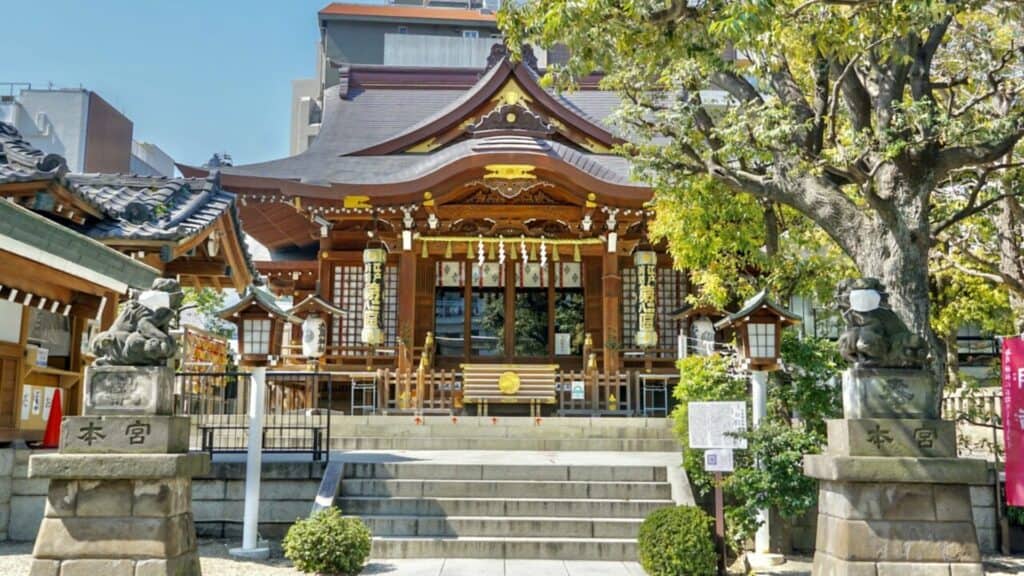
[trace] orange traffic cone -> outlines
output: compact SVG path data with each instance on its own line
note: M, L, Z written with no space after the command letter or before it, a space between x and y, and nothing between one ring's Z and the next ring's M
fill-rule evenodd
M61 399L61 390L57 389L54 394L47 424L43 439L39 448L59 448L62 416Z

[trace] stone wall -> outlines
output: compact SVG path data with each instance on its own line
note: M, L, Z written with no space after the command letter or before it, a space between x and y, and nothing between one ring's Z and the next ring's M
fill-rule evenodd
M272 463L264 462L262 467L259 533L261 537L275 539L283 537L288 527L298 519L307 517L310 513L322 478L325 465L313 463ZM241 538L245 491L245 463L214 463L208 476L198 477L193 480L193 506L195 527L199 537Z

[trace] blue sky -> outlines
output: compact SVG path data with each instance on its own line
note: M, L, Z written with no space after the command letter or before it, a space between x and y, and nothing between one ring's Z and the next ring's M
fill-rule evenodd
M35 86L84 87L95 91L133 120L135 139L156 143L179 162L201 165L215 152L228 151L238 165L288 155L291 79L314 76L318 36L317 11L330 2L324 0L5 0L3 12L5 23L0 38L0 82L30 82Z

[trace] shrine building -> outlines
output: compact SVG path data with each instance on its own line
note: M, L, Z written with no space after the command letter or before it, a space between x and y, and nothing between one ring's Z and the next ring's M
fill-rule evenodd
M536 63L527 48L522 62L512 61L501 44L493 47L486 69L344 65L335 70L341 81L325 91L320 133L305 152L279 160L218 169L221 186L235 193L245 230L271 251L273 261L256 263L274 294L291 296L296 303L314 294L345 313L330 315L321 369L386 368L400 373L414 370L428 337L433 340L431 369L458 370L465 365L554 366L560 371L595 370L628 378L630 370L673 372L681 320L671 314L684 305L688 280L662 249L649 245L646 227L653 189L633 177L629 160L612 152L623 141L607 120L619 102L616 95L598 89L596 76L583 81L576 92L560 94L541 87ZM302 364L298 324L286 331L280 365ZM379 300L364 305L368 280L379 283ZM188 177L208 176L210 168L179 166ZM369 276L370 262L380 259L379 278ZM379 326L379 336L365 338L367 325Z

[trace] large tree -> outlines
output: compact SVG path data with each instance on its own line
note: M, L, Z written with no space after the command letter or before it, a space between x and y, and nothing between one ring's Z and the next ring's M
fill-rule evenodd
M928 337L939 372L945 355L929 324L929 258L937 242L936 231L946 231L990 205L1001 192L982 187L967 210L938 210L945 199L935 193L962 171L981 167L998 176L1001 160L1024 135L1024 108L1019 97L1022 79L1012 74L1022 57L1017 37L1024 24L1020 8L1015 2L929 0L528 0L506 3L498 21L513 47L529 40L545 46L565 43L571 56L565 66L549 66L548 77L561 87L572 87L573 79L597 70L604 72L603 86L623 96L617 119L633 144L624 149L661 195L716 184L722 194L745 195L763 204L787 206L815 223L852 259L861 274L885 281L895 310L912 329ZM977 31L978 21L997 21L1010 36L991 38ZM973 48L993 58L962 59ZM985 113L1003 105L1003 114Z

